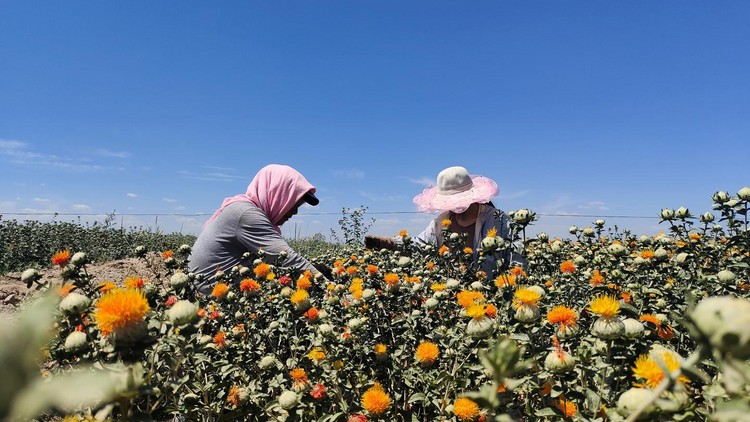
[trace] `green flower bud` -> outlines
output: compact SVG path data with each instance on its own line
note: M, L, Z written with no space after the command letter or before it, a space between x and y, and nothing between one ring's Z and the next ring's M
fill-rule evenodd
M626 318L623 322L625 329L624 336L627 338L634 339L642 337L644 332L644 328L643 324L639 321L635 319L631 318Z
M606 224L605 220L601 219L597 219L594 223L597 228L602 228Z
M59 306L60 310L66 315L70 316L74 315L78 315L82 313L88 309L92 301L87 297L83 295L76 293L69 293L61 302Z
M716 192L712 197L712 199L715 203L719 204L722 204L727 202L731 199L728 193L722 191L718 191L720 192Z
M737 195L739 199L746 201L750 200L750 187L745 187L738 191Z
M537 305L522 305L516 309L515 315L515 319L523 323L530 323L535 321L539 319L540 315L539 309Z
M670 221L674 220L675 216L675 212L672 210L667 208L662 210L660 215L663 221Z
M30 285L32 283L37 281L41 278L41 274L35 269L31 268L24 271L21 276L21 280L22 282Z
M575 235L577 233L578 229L575 225L569 228L569 233Z
M87 347L88 343L87 335L85 333L77 331L73 331L66 338L64 346L67 351L71 353L75 353L84 349Z
M691 217L689 210L683 207L681 207L675 211L675 217L679 219L683 219L683 220L688 218Z
M170 285L173 289L178 290L184 288L188 284L189 280L189 276L181 272L178 272L171 276L170 281Z
M722 282L725 283L729 283L735 280L736 276L732 271L728 270L722 270L717 274L717 278Z
M146 256L147 250L145 246L137 246L134 250L134 254L138 257L141 258Z
M490 317L484 316L476 320L473 318L468 322L466 330L467 334L474 338L484 338L490 335L494 330L494 322Z
M700 218L700 221L703 223L707 224L713 222L715 218L713 214L709 212L705 212L707 213L702 214Z
M191 323L197 316L197 307L192 303L186 300L179 300L167 312L167 316L170 322L175 325L181 325Z
M610 317L601 317L594 322L591 329L592 334L603 339L616 339L622 336L625 332L625 325L620 319L615 316Z
M546 370L553 373L564 373L569 371L573 369L575 364L575 358L567 352L562 351L562 358L557 351L551 351L545 359L544 365Z
M287 390L282 393L279 398L279 404L282 408L286 410L290 410L297 406L298 396L295 392Z
M260 369L265 370L269 369L276 366L277 365L277 361L275 357L276 356L268 355L263 357L260 361L258 365Z
M654 392L650 390L642 388L631 388L621 395L617 403L617 410L622 416L626 417L638 410L642 404L650 400ZM653 404L646 408L646 410L639 415L638 420L650 419L654 415L657 410Z
M692 312L691 317L697 327L709 340L711 345L723 352L730 353L735 357L741 359L746 359L750 357L750 301L739 299L728 296L722 297L709 297L700 302Z
M80 267L88 263L88 259L87 255L83 252L76 252L72 257L70 261L71 264L76 267Z

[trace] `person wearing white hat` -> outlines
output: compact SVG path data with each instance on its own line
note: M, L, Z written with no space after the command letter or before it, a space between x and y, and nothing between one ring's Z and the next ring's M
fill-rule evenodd
M484 176L470 175L464 167L454 166L441 171L437 178L437 185L428 186L412 200L420 212L440 214L429 224L425 230L413 239L418 244L434 243L440 248L443 244L441 227L444 220L450 221L450 232L467 234L466 247L472 248L475 260L478 256L482 241L486 236L488 231L494 228L498 237L510 239L509 219L504 212L495 208L491 201L499 192L497 185L494 181ZM400 238L395 239L378 236L366 236L365 243L368 248L380 248L395 249L400 247ZM502 256L501 268L508 268L513 261L523 265L523 258L511 249L506 249ZM497 267L493 256L486 256L486 261L482 267L489 275Z

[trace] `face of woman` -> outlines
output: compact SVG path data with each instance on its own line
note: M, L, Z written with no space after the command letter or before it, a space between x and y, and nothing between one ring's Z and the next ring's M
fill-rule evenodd
M305 202L304 198L298 201L278 222L277 225L280 226L290 219L299 212L298 211L298 210Z
M475 223L478 216L478 212L479 204L473 203L467 210L460 214L456 214L455 217L456 221L459 225L463 227L467 227Z

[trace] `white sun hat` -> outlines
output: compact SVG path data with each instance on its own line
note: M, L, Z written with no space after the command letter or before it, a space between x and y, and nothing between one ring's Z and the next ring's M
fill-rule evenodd
M470 175L464 167L454 166L441 171L437 178L437 185L428 185L423 192L414 197L413 201L420 212L435 213L450 211L457 213L462 213L474 203L487 203L499 193L498 186L493 180L483 176Z

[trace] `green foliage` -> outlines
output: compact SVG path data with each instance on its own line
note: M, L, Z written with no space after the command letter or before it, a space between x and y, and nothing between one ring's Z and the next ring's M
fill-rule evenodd
M51 267L50 257L57 251L73 248L77 251L84 252L94 261L105 261L133 257L135 246L142 245L149 250L166 250L175 249L183 244L193 245L196 236L175 233L166 234L141 227L131 227L122 229L115 227L112 218L108 218L104 223L83 224L79 222L58 222L44 223L32 220L21 222L14 220L3 220L0 214L0 273L23 270L30 267Z
M342 217L338 222L343 236L342 240L332 228L331 233L332 238L338 242L351 246L362 244L363 239L375 221L373 218L370 222L366 222L364 217L368 207L362 206L357 209L352 209L342 208Z

